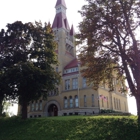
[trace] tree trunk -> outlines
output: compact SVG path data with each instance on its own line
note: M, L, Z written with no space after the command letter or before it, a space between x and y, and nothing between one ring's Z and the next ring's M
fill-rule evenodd
M3 107L2 102L0 99L0 116L2 116Z
M22 106L21 112L22 118L23 119L27 119L27 107L28 103L25 101L24 100L21 106Z
M140 95L136 95L135 97L136 99L137 111L138 120L140 123Z

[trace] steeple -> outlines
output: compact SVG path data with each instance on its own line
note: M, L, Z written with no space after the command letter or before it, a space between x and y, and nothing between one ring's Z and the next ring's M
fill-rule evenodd
M52 27L53 29L56 28L56 29L61 28L68 30L70 30L70 29L66 15L66 10L67 8L66 7L65 0L57 0L55 7L56 8L56 12L55 19L54 19Z
M57 2L55 8L60 5L61 5L66 8L66 5L64 0L57 0Z

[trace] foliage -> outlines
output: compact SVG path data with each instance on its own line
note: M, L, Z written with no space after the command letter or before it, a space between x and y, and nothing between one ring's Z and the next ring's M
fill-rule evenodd
M104 116L104 114L109 115L115 116L113 115L118 116L130 116L131 114L132 113L128 113L124 112L126 113L122 112L116 111L115 110L105 109L101 109L100 112L101 114L99 115L103 114Z
M137 124L136 117L117 117L119 116L111 117L105 116L99 117L91 116L93 117L77 116L68 116L66 117L58 117L44 118L32 119L28 119L25 121L23 121L19 118L4 119L0 119L0 139L3 140L26 140L24 139L31 140L39 140L37 139L46 140L119 140L139 140L139 133Z
M22 112L23 118L27 118L27 106L30 101L39 99L40 97L47 98L47 92L55 88L59 81L59 74L54 71L53 65L57 64L56 56L55 52L56 44L54 40L53 32L49 24L45 23L44 27L40 22L35 22L35 24L31 23L27 23L23 24L22 22L18 21L7 25L7 30L2 29L0 33L0 54L1 52L0 59L0 77L3 83L0 83L0 91L2 91L1 95L6 95L7 98L14 99L18 97L19 102L22 106Z
M113 82L114 73L117 73L117 79L120 79L119 82L124 81L123 75L125 75L130 89L131 94L136 97L138 112L138 116L140 116L140 57L140 49L139 45L140 41L138 36L138 31L140 23L140 0L112 0L114 1L106 0L87 0L88 4L84 6L80 12L83 18L83 20L79 25L80 32L77 35L78 43L83 43L87 44L81 48L80 61L81 59L81 65L86 67L82 71L84 76L91 82L93 82L94 88L96 89L99 87L99 83L102 81L108 84L112 91L114 86L112 80ZM123 90L124 92L124 87Z

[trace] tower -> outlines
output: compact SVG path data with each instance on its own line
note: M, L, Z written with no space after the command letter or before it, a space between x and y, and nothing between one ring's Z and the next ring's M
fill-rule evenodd
M57 0L55 7L56 11L56 13L52 26L55 35L55 39L57 42L58 46L56 51L58 56L59 66L59 71L63 72L64 67L71 61L76 58L76 52L74 36L74 29L72 24L71 28L70 28L66 14L66 9L67 11L66 5L64 0Z

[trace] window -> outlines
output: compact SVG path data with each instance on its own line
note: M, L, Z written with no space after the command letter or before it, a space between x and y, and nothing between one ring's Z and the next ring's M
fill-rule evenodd
M76 94L75 99L75 107L78 107L79 105L78 100L78 96Z
M94 106L94 94L92 94L92 106Z
M36 100L36 112L38 109L38 102Z
M83 87L84 89L87 85L86 84L86 78L83 78Z
M102 107L104 107L104 102L102 97L101 101L102 99Z
M108 97L106 97L107 104L107 108L109 108L109 104Z
M70 108L74 107L73 106L73 100L71 95L70 97Z
M34 111L34 103L32 101L32 109L30 110Z
M58 95L59 93L59 89L57 87L55 90L55 95Z
M56 72L58 72L58 67L56 67Z
M117 111L119 108L118 103L118 99L116 99L116 105Z
M84 96L84 105L85 107L87 102L86 95L84 95Z
M39 110L42 110L42 100L40 100L39 105Z
M79 79L76 78L72 79L72 83L73 89L77 89L78 87L78 80Z
M67 97L64 97L64 108L68 108L68 102Z
M119 108L121 111L121 103L119 98Z
M32 111L32 103L30 103L30 111Z
M105 83L103 82L100 83L101 88L105 88Z
M113 86L115 92L116 90L116 79L114 77L112 83L113 81Z
M69 80L65 80L65 90L69 90L70 88L70 80L68 79Z
M116 101L114 96L114 107L116 110Z
M125 112L126 110L126 102L124 102Z

